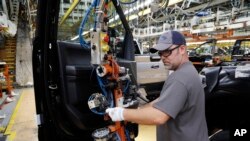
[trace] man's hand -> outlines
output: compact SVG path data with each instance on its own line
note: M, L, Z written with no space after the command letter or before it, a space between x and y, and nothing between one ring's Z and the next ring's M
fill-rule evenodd
M106 113L108 113L113 122L114 121L120 121L124 120L124 118L123 114L124 108L118 107L114 107L116 108L110 108L106 109Z

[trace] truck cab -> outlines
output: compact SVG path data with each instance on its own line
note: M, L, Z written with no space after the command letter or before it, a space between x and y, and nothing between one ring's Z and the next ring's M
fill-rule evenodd
M215 59L221 59L215 57L220 57L228 55L228 52L227 52L221 48L220 48L216 46L217 42L217 40L215 39L208 39L207 41L201 44L197 47L189 51L189 58L192 63L193 61L193 63L199 73L205 66L211 66L216 65L216 63Z
M249 61L250 59L250 39L239 39L237 40L236 40L234 45L233 47L231 59L235 61Z

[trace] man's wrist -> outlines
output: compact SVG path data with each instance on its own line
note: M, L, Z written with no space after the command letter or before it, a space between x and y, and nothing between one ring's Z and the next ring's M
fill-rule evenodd
M121 120L125 120L124 117L124 110L126 109L122 108L121 107L119 115Z

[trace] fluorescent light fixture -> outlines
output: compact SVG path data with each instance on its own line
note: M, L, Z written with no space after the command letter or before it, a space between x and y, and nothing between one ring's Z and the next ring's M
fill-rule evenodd
M186 46L192 45L201 44L205 42L190 42L186 43L188 45Z
M237 40L221 40L217 41L217 43L222 43L235 42Z
M232 40L234 39L230 40L220 40L216 42L219 43L232 43L233 41L233 43L237 40ZM187 45L188 47L188 45L201 44L205 42L206 41L202 42L188 42Z

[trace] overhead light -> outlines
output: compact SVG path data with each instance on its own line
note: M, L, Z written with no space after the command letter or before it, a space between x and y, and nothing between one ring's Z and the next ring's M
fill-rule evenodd
M220 40L216 42L219 43L224 43L231 42L235 42L237 40Z

